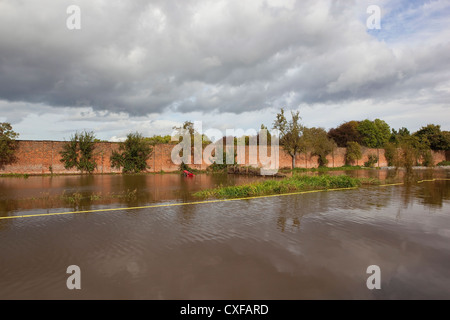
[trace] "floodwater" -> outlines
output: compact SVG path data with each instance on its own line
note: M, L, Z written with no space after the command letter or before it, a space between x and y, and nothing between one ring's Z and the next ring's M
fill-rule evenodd
M354 190L345 190L223 202L144 208L139 207L160 204L176 204L197 201L191 194L196 191L220 185L239 184L265 178L255 177L199 174L191 179L176 174L71 176L15 178L0 178L0 217L115 208L124 208L116 211L100 211L62 215L38 216L0 220L0 299L402 299L450 299L450 180L413 182L424 179L450 179L450 170L436 169L432 170L418 170L401 185L364 187ZM405 177L392 170L363 170L331 173L378 177L390 181L404 181ZM66 283L69 276L66 268L76 264L80 269L81 289L68 290ZM368 277L367 268L372 265L379 265L381 288L369 290L366 284Z

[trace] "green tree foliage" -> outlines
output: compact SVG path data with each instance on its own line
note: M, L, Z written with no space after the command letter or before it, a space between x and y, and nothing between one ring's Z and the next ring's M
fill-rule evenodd
M306 141L307 150L310 151L312 156L318 156L318 162L320 167L326 166L328 162L326 158L328 154L330 154L336 146L334 142L329 138L327 132L322 128L311 127L313 128L303 128L303 136Z
M16 139L19 134L13 131L12 127L10 123L2 122L4 123L0 123L0 168L7 164L13 163L16 159L15 152L17 148L17 143Z
M434 166L434 162L432 154L430 149L428 145L424 142L420 140L417 136L413 135L405 135L400 137L398 141L398 145L395 145L392 143L388 143L385 148L385 155L390 165L394 165L397 167L405 167L408 173L412 172L412 167L416 165L421 165L430 167ZM394 145L396 147L394 152Z
M401 139L399 145L400 149L400 153L396 161L397 166L406 168L407 173L411 173L413 166L418 164L418 160L423 149L423 145L416 136L410 136L409 137L405 137Z
M382 148L389 139L391 135L390 126L384 121L376 118L373 122L367 119L360 122L357 128L360 133L362 137L362 144L370 148Z
M450 133L446 131L441 131L440 125L429 124L425 127L423 127L413 134L418 138L420 142L426 145L433 150L450 150Z
M389 166L394 166L396 162L398 141L397 143L391 142L387 142L384 147L385 153L385 157Z
M162 136L160 135L153 135L155 136L143 138L150 143L149 144L151 145L164 144L173 144L177 142L171 142L171 136L169 135Z
M369 154L368 157L368 159L364 164L365 167L373 167L376 162L377 164L378 160L378 156L374 154Z
M223 163L218 163L217 161L217 157L215 156L211 159L213 162L208 168L208 170L215 172L219 171L223 171L237 164L236 158L237 154L236 150L235 148L234 153L230 154L227 155L226 150L223 150L222 159L223 159ZM233 157L233 159L230 158Z
M63 149L60 153L61 157L60 161L64 163L64 167L67 169L75 168L83 173L84 172L92 173L96 169L96 164L94 156L95 142L95 134L91 131L86 131L79 133L75 133L71 138L69 142L64 145Z
M389 142L394 144L398 146L400 142L403 138L409 137L411 135L409 130L407 128L403 127L396 131L393 127L392 130L391 135L389 139Z
M337 146L342 147L346 147L348 142L356 142L360 144L362 139L360 132L358 130L359 121L347 121L349 122L342 123L339 127L330 129L328 132L328 136L336 142Z
M348 141L347 144L346 159L346 163L350 165L359 160L362 158L362 154L361 147L359 143L355 141Z
M358 130L362 137L362 144L370 148L377 148L377 162L380 158L379 153L379 148L382 148L389 140L391 136L391 131L389 125L384 121L376 118L373 122L367 119L360 122L358 126Z
M422 162L422 166L430 167L434 167L434 159L431 150L427 148L428 149L424 149L421 153Z
M62 151L60 153L61 157L62 157L60 161L63 162L65 168L68 169L75 167L78 169L78 133L75 134L75 135L71 137L70 141L65 144Z
M415 134L411 135L409 131L405 128L401 128L398 132L393 129L389 142L385 144L385 156L390 166L405 167L407 171L411 171L414 165L421 165L429 167L434 166L434 161L430 146L429 140L426 133L435 132L436 127L429 126L429 127L422 131L423 136L420 134Z
M110 159L112 167L121 168L124 173L137 173L145 170L148 168L147 161L150 156L152 152L152 148L148 140L143 137L140 133L137 132L133 133L129 133L125 141L119 145L119 151L113 151Z
M287 153L291 156L292 160L292 168L295 168L295 159L297 154L306 151L306 141L302 138L304 127L300 122L299 112L291 112L291 119L289 122L286 118L284 113L284 109L280 109L280 113L277 114L276 119L273 124L273 128L279 130L280 136L279 143Z

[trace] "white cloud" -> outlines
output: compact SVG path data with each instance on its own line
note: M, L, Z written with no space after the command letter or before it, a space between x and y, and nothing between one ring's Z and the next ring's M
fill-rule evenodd
M70 31L65 27L66 9L73 1L23 1L3 0L0 4L0 101L1 117L18 125L27 137L44 137L65 136L68 130L87 128L98 131L103 138L122 137L129 129L140 129L146 135L168 130L175 124L188 120L203 120L217 127L259 127L260 123L271 124L277 108L300 109L311 122L327 127L338 126L341 113L358 120L365 115L407 121L402 126L414 126L425 119L448 128L450 89L449 31L447 23L450 12L450 4L445 1L430 1L421 5L383 0L376 3L382 7L382 31L370 32L365 28L366 3L353 1L337 2L324 0L314 1L237 0L217 1L196 0L178 1L97 1L77 0L82 16L82 30ZM327 118L320 110L325 110L336 118ZM415 112L404 114L405 107L414 108ZM44 124L45 117L50 121Z

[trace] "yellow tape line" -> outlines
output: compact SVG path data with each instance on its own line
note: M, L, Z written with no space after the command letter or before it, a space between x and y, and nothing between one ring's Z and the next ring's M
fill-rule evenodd
M391 184L385 184L379 185L379 187L390 186L402 185L405 183L393 183Z
M416 182L418 183L428 182L441 181L439 180L444 181L450 181L450 179L442 178L438 179L422 180Z
M88 210L80 211L60 212L54 213L36 214L26 215L10 216L0 217L0 220L8 219L25 218L34 217L51 216L73 214L84 213L107 212L111 211L130 210L167 207L203 204L216 203L220 202L233 201L246 200L264 198L284 196L303 194L319 192L344 190L357 189L357 187L351 187L347 188L343 188L325 189L304 191L291 193L256 196L242 198L222 199L203 201L192 202L178 203L167 204L153 205L134 207L108 208L104 209Z
M342 188L324 189L304 191L289 193L268 195L247 197L243 198L221 199L214 200L202 201L179 203L165 204L142 206L136 207L131 207L111 208L91 210L78 211L60 212L55 213L35 214L28 215L8 216L0 217L0 220L35 217L50 216L84 213L107 212L113 211L130 210L156 208L176 206L181 206L203 204L217 203L220 202L235 201L266 198L295 195L312 193L329 191L333 191L348 190L356 189L359 187L348 187L346 188ZM423 180L416 182L418 183L435 181L442 180L446 180L450 181L450 179L446 179L441 179ZM387 184L379 185L380 187L389 186L402 185L405 183L391 183L393 184Z

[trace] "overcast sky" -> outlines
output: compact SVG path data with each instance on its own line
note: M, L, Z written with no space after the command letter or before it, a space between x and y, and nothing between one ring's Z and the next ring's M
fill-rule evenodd
M93 130L99 139L116 140L136 130L147 136L172 133L171 127L187 120L203 122L203 129L259 128L262 123L270 128L280 107L290 110L299 110L304 124L329 129L345 121L381 118L394 128L408 127L412 132L429 123L440 124L445 131L450 129L450 1L420 1L224 0L163 0L159 1L135 0L0 0L0 122L9 121L22 139L68 140L75 131ZM381 29L368 29L366 21L371 14L366 11L371 4L381 7ZM80 30L70 30L65 23L70 16L66 11L71 4L80 7Z

